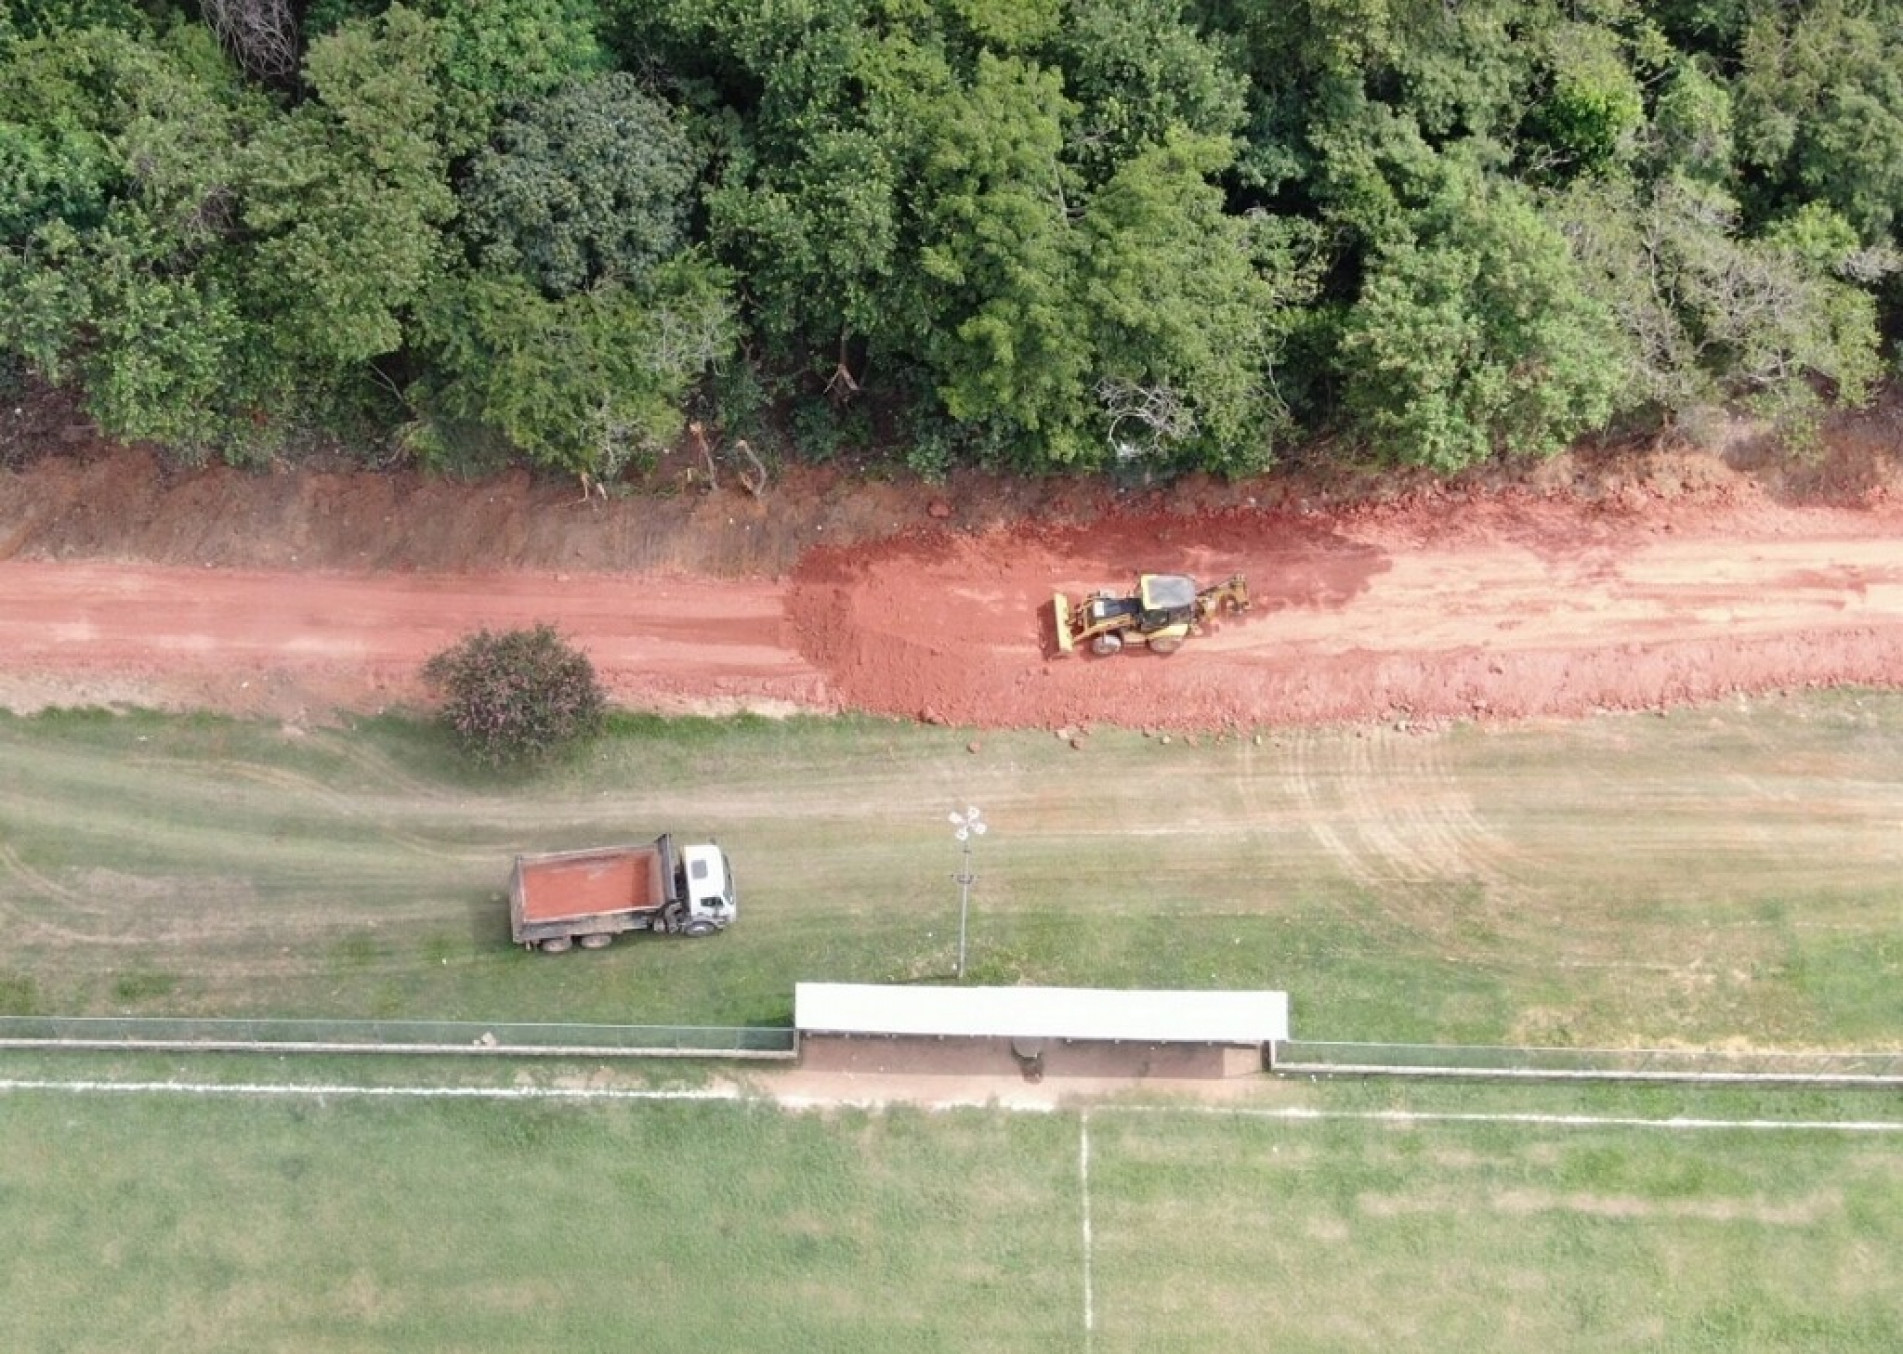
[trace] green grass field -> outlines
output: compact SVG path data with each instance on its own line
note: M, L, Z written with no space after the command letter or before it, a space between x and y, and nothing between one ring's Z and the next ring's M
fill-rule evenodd
M471 780L431 730L392 720L295 734L271 725L90 714L0 720L0 1012L250 1015L733 1024L785 1022L796 980L901 981L949 976L955 955L958 857L945 814L979 804L993 827L974 857L970 977L977 982L1288 988L1298 1038L1625 1045L1662 1043L1897 1048L1903 1038L1903 697L1845 693L1686 713L1499 728L1286 731L1193 746L1103 730L1080 752L1044 734L988 734L974 756L967 732L867 721L631 722L579 764L524 782ZM717 835L733 854L745 911L734 931L706 944L634 938L600 954L528 955L509 946L503 890L512 853L633 839L664 829Z
M1891 1347L1903 1322L1903 1294L1888 1259L1903 1241L1903 1157L1898 1141L1734 1131L1681 1134L1639 1129L1450 1124L1374 1127L1356 1120L1306 1124L1097 1114L1089 1122L1100 1351L1149 1349L1874 1350Z
M429 729L391 719L333 731L89 712L0 722L0 1013L352 1016L711 1024L784 1022L796 980L944 980L958 924L950 809L977 803L993 826L974 858L972 981L1289 989L1298 1038L1903 1049L1903 696L1841 692L1689 712L1495 728L1278 731L1191 745L1102 730L1080 751L1044 734L982 735L869 721L632 721L577 764L519 782L471 778ZM1208 1350L1212 1349L1891 1350L1903 1321L1903 1132L1663 1128L1623 1120L1903 1121L1894 1093L1271 1082L1237 1111L1127 1102L1027 1116L995 1110L786 1113L764 1103L366 1097L383 1090L696 1089L705 1072L490 1062L0 1054L0 1296L9 1346L27 1350ZM501 894L511 853L638 838L665 828L722 839L744 892L741 923L714 941L629 940L599 954L527 955L509 946ZM77 1081L205 1082L227 1093L52 1089ZM230 1095L249 1083L344 1086L321 1094Z
M294 1099L14 1090L2 1096L0 1286L13 1348L40 1350L993 1350L1200 1351L1213 1349L1892 1350L1903 1312L1892 1260L1903 1246L1903 1135L1308 1119L1122 1105L1036 1115L984 1111L783 1113L752 1103L554 1103L374 1099L337 1093ZM1313 1108L1353 1116L1368 1088L1297 1092ZM1870 1101L1786 1097L1785 1110L1855 1112ZM1484 1087L1438 1093L1442 1105L1507 1107ZM1621 1109L1616 1094L1584 1092L1571 1108ZM1745 1110L1743 1099L1714 1093L1699 1102L1724 1114Z

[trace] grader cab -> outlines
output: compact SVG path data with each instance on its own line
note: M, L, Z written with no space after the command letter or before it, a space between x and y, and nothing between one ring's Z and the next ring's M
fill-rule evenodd
M1222 614L1247 612L1250 602L1247 582L1239 573L1221 583L1199 590L1193 578L1178 574L1142 574L1133 593L1097 591L1076 602L1060 592L1053 601L1058 652L1069 653L1086 646L1097 656L1107 656L1127 647L1141 646L1161 655L1178 651L1186 637L1201 633L1207 623Z

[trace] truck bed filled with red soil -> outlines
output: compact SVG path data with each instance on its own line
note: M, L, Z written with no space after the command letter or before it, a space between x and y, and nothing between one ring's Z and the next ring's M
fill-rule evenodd
M558 857L525 857L519 862L522 921L532 923L656 908L665 900L661 852L655 847L610 848L584 853L565 853Z

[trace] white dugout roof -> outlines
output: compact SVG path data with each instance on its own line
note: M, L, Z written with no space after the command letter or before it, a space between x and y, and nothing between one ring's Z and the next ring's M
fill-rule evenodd
M1036 987L938 987L810 983L796 983L795 1024L802 1034L987 1038L1031 1038L1251 1045L1288 1040L1288 996L1280 991L1119 990Z

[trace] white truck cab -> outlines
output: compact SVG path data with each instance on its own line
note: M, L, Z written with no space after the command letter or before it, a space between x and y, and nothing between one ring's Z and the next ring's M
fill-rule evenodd
M737 898L730 864L724 850L714 844L694 844L680 846L682 869L685 878L687 915L689 922L704 919L723 927L737 918Z

